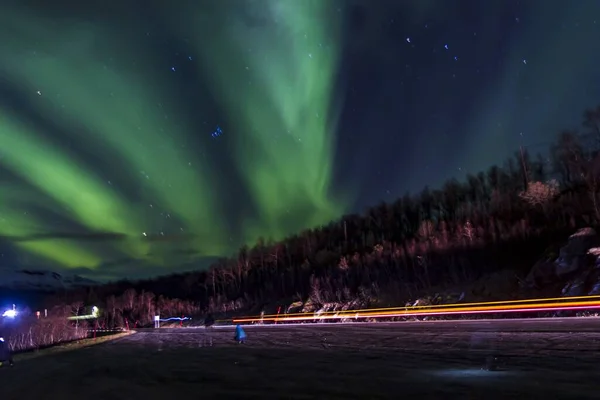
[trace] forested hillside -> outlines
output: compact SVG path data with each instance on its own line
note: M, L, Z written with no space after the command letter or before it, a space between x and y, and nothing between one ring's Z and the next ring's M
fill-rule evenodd
M600 177L600 108L585 112L582 128L578 131L565 131L559 134L548 154L532 156L526 149L520 149L501 166L492 166L487 171L468 176L464 182L450 180L438 189L426 188L417 195L406 195L391 203L382 203L359 215L348 215L328 225L304 231L275 244L260 240L255 246L241 248L236 256L212 266L210 270L173 275L135 283L121 282L94 289L87 293L70 294L84 300L99 299L134 288L166 297L192 301L203 310L251 309L275 302L312 299L314 303L350 300L359 297L374 299L384 297L390 302L402 302L432 288L469 282L485 274L507 268L524 271L551 246L563 240L578 227L595 226L600 219L599 189Z

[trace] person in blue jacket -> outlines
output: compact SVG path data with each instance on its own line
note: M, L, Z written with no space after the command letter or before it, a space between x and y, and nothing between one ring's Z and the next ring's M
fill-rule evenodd
M13 362L12 354L9 348L8 344L4 339L3 337L0 337L0 367L4 362L8 362L9 365L12 366L14 365L14 360Z
M234 340L241 344L245 343L245 341L247 337L247 335L243 329L240 325L237 325L235 331Z

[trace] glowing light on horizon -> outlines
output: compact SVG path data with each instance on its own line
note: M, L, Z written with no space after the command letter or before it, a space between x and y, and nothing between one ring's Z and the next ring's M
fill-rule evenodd
M8 309L10 310L6 310L2 315L4 317L11 318L15 318L18 314L18 312L17 311L13 309Z

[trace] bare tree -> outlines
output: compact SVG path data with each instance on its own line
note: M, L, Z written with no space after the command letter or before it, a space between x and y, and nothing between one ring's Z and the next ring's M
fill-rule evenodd
M555 180L551 180L545 183L543 182L530 182L526 190L520 193L519 192L519 197L525 201L525 202L534 207L540 205L545 211L545 206L558 195L560 191L558 182Z
M432 221L428 220L423 220L419 226L417 234L420 239L426 241L431 240L433 237L435 233L435 227Z
M475 238L475 229L471 223L470 221L466 221L466 222L463 229L463 234L471 244Z
M128 289L123 293L122 297L123 301L122 303L124 308L129 310L133 310L135 309L137 293L136 293L135 289Z
M75 317L79 316L80 311L83 307L83 302L81 301L76 301L71 304L71 314ZM75 328L78 329L79 325L79 319L75 318Z

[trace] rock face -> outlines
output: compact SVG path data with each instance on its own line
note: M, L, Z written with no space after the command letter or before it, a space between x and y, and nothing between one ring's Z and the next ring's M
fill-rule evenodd
M581 296L585 295L585 286L587 274L582 274L567 283L562 290L561 295L567 297L572 297Z
M527 286L539 288L549 284L561 284L563 288L561 292L562 296L570 297L588 295L600 295L600 237L593 228L582 228L569 237L567 244L561 248L557 259L543 259L536 263L525 280Z
M501 300L514 297L519 291L519 284L516 271L507 269L495 272L484 276L474 282L467 288L466 301L469 302Z
M559 277L565 276L586 267L589 261L589 257L588 250L597 246L600 245L600 241L598 236L594 229L590 228L583 228L578 231L569 237L568 243L563 247L560 250L559 256L555 263L556 267L556 275Z
M533 267L527 277L525 281L528 287L539 287L551 283L556 280L556 266L554 260L539 260Z

